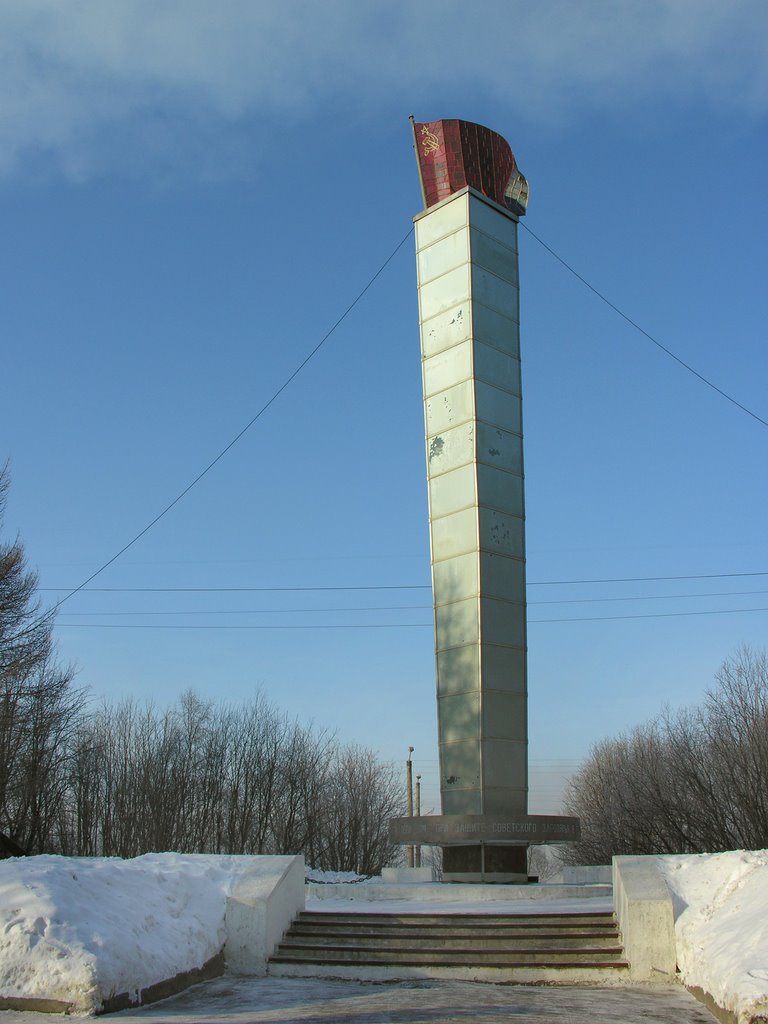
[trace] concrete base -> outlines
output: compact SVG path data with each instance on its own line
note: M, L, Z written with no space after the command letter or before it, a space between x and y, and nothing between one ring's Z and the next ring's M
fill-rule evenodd
M381 877L384 883L406 884L411 883L430 883L435 881L433 868L430 865L425 867L386 867L382 869Z
M544 903L565 900L602 899L610 902L612 891L611 885L494 884L475 884L411 883L399 884L380 882L338 883L322 884L309 882L306 887L308 900L345 900L361 905L368 901L379 903L386 901L403 901L448 903L452 904L500 901L540 901Z
M495 845L486 844L471 846L443 846L443 881L453 883L527 884L528 880L527 867L527 846Z
M561 871L549 878L549 883L580 884L612 884L612 865L592 866L564 866Z
M673 903L666 883L659 869L656 856L620 856L613 858L613 876L614 908L621 933L626 957L630 961L632 979L638 981L674 980L676 976L676 950Z
M260 976L267 974L267 961L281 940L284 933L305 905L305 872L303 855L291 856L258 856L251 858L253 866L251 872L243 874L227 899L225 917L226 941L224 951L227 969L231 974Z

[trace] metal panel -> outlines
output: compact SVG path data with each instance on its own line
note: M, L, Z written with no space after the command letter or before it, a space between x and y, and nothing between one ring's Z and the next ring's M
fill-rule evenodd
M499 312L506 317L519 321L519 293L516 286L477 266L472 265L471 274L471 292L473 301L483 304ZM457 272L453 271L422 289L422 295L428 288L433 288L441 281L446 280ZM452 288L459 288L456 283ZM456 293L457 301L460 294Z
M473 228L470 235L471 256L473 264L481 266L519 288L518 275L518 261L517 252L495 238Z
M429 483L430 505L430 513L433 519L456 512L476 504L475 466L471 463L451 472L432 478ZM519 478L510 477L513 481Z
M425 404L426 428L428 438L451 429L453 427L472 419L474 415L474 401L473 384L472 380L467 380L428 399Z
M514 395L521 395L521 372L519 360L508 353L479 342L474 343L474 373L477 378L488 382Z
M525 651L521 648L499 647L487 644L483 646L481 667L483 682L483 686L492 686L494 690L502 690L522 694L527 693Z
M522 440L520 436L481 422L477 422L477 443L476 456L478 462L522 476Z
M522 519L502 513L493 509L487 509L480 507L479 512L479 535L481 548L492 553L498 553L520 558L524 558L524 524Z
M474 434L475 426L473 422L468 422L432 438L427 443L427 450L428 472L431 478L441 473L448 472L474 460Z
M448 815L480 814L482 806L482 799L479 786L471 789L441 789L441 797L442 813Z
M422 286L419 291L419 299L420 317L422 322L469 299L469 265L465 264Z
M492 780L493 786L516 788L527 778L527 745L525 741L494 739L488 739L483 742L483 761L486 780Z
M434 561L449 558L475 550L477 545L477 515L475 509L469 509L432 521L432 557Z
M482 381L475 381L477 418L516 433L522 434L522 414L520 398Z
M523 481L521 477L483 464L477 464L477 484L478 504L521 516L523 515Z
M447 696L441 696L438 702L438 712L439 734L446 744L457 740L472 739L477 741L480 729L480 709L479 692Z
M476 551L434 563L433 570L434 583L433 588L435 605L442 604L477 596L479 592L480 579L479 574L479 559Z
M440 650L455 647L477 644L480 638L479 611L479 604L477 598L473 598L449 604L440 605L435 608L436 649Z
M440 744L441 774L441 789L446 791L477 788L480 784L480 744L477 738L474 739Z
M487 689L488 682L483 692L482 717L483 738L497 738L511 740L527 740L527 701L525 695Z
M479 645L455 648L437 652L437 665L438 697L453 693L464 693L476 689L479 685L479 668L480 662Z
M455 306L421 323L421 346L422 354L425 358L446 350L470 338L472 331L471 303L467 300L463 300Z
M487 552L481 552L479 558L482 583L482 590L485 595L524 605L526 600L525 561Z
M432 356L423 361L423 373L424 393L425 397L429 397L454 385L472 377L473 368L472 363L472 343L468 340L445 351ZM501 358L505 358L501 353L497 353ZM494 377L484 379L490 379L493 383ZM514 377L511 372L508 377Z
M525 626L526 611L524 605L515 604L486 597L482 597L480 602L481 612L481 639L483 643L524 647L526 637ZM485 679L485 685L492 685L492 681Z
M518 247L517 240L517 223L512 217L492 206L475 196L470 196L469 219L471 226L480 230L500 241L509 248L517 251Z
M475 340L484 342L516 358L520 358L519 343L519 324L517 316L506 316L475 300L472 304L473 334Z
M511 787L498 788L491 784L486 783L483 792L485 813L492 815L508 815L516 813L523 814L527 809L527 786L525 780L520 779L517 786ZM566 840L561 829L555 829L549 839L543 839L537 836L528 834L526 843L555 842L561 842Z
M469 258L469 236L468 229L464 228L423 249L417 255L418 282L422 285L461 265L466 263Z
M430 245L440 238L455 231L467 223L468 211L467 195L456 199L417 218L415 222L416 245L418 250Z

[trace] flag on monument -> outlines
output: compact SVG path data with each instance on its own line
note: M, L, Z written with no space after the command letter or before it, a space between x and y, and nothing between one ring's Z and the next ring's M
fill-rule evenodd
M413 122L414 141L425 206L429 208L465 187L469 186L519 216L525 215L528 198L528 183L518 168L510 146L501 135L481 125L457 119L444 119L431 122Z

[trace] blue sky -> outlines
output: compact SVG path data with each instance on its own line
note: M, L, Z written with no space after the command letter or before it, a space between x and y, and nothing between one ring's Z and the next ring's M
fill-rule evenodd
M7 0L0 7L0 258L4 349L0 436L13 473L7 527L20 532L44 588L75 587L135 535L230 441L305 357L405 235L421 204L407 118L462 117L486 124L507 137L532 188L527 225L648 332L757 414L766 419L765 198L768 10L761 1L668 0L628 2L454 3L230 3ZM535 809L554 809L556 770L582 758L594 741L673 706L699 700L719 664L741 642L765 646L768 575L622 584L540 585L547 581L768 572L765 518L767 429L697 381L632 329L522 231L521 280L529 574L530 730ZM185 499L92 585L113 588L425 587L430 582L414 258L410 239L348 318L267 413ZM398 760L412 743L428 790L437 784L431 618L428 589L193 593L85 592L60 608L58 646L97 699L133 695L165 703L190 686L211 698L241 700L260 688L283 708ZM320 626L333 629L149 629L145 626Z

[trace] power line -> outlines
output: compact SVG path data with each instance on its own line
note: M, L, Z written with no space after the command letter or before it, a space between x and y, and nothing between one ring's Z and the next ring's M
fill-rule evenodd
M554 623L621 620L696 616L745 613L754 612L768 612L768 608L747 608L739 609L700 610L694 611L638 614L630 615L562 618L544 619L529 619L527 623Z
M84 581L59 600L41 619L51 616L60 606L85 587L130 548L167 514L229 451L251 428L289 386L356 306L389 264L410 236L413 230L412 226L382 264L317 344L248 422L230 441L176 497L170 502L145 526L131 539Z
M71 592L64 600L80 591L91 593L252 593L305 592L431 590L430 584L330 586L260 587L88 587L84 584ZM686 575L552 580L528 581L527 586L557 586L649 582L673 582L695 580L762 577L768 575L768 571ZM70 589L65 587L43 587L37 589L42 592L59 592Z
M421 604L419 605L372 606L316 608L243 609L227 610L139 611L119 611L115 612L89 611L61 613L62 617L83 616L105 617L124 616L168 616L201 615L246 615L277 614L357 612L417 610L432 609L432 604Z
M542 239L525 223L521 220L522 227L547 251L574 276L608 306L641 334L677 363L722 397L764 426L768 428L768 421L729 394L714 383L660 342L625 313L579 273L564 259Z
M65 623L59 624L64 628L146 629L207 630L230 630L313 629L360 629L433 628L433 622L423 623L326 624L174 624L132 623ZM528 624L541 624L579 622L654 619L659 618L768 612L768 607L756 608L705 610L624 615L611 616L567 617L544 619L528 619Z
M363 624L270 624L266 625L244 624L185 624L93 623L61 623L60 627L67 628L133 629L180 630L315 630L360 629L432 628L433 622L427 623L385 623Z
M77 590L92 593L259 593L294 592L387 591L431 589L431 585L398 585L346 586L331 587L327 586L269 587L128 587L94 588L83 586ZM42 591L61 591L69 588L37 588Z
M646 601L688 599L711 598L726 596L742 596L765 595L768 591L762 590L753 590L751 591L742 591L672 594L586 598L553 599L549 600L527 601L528 605L550 605L598 603L633 602Z
M546 586L598 584L646 582L675 582L679 581L736 578L759 577L768 576L768 571L755 571L753 572L744 572L709 574L664 576L627 577L619 578L583 579L537 581L528 583L529 586Z
M160 610L126 611L86 611L61 613L61 617L101 617L174 616L303 614L326 613L419 610L432 609L432 604L370 606L366 605L354 606L247 609ZM528 606L597 603L633 602L688 599L706 599L727 596L748 596L768 594L764 589L752 591L739 591L683 594L561 599L527 602Z

